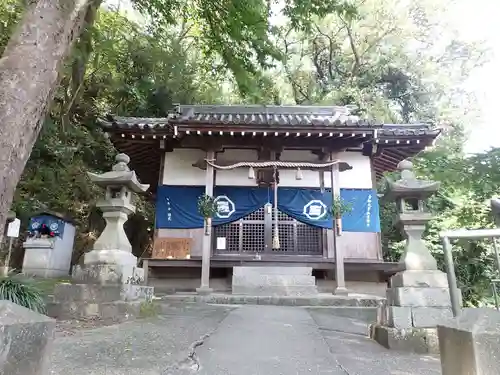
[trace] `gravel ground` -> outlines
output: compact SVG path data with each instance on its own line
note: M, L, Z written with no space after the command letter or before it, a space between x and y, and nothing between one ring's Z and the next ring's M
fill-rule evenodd
M227 315L231 309L227 307L200 305L189 305L185 306L165 306L162 314L155 318L126 322L121 324L93 329L72 329L72 335L60 335L55 339L49 374L56 375L165 375L169 369L184 366L192 345L198 340L216 329L219 324Z
M56 326L56 332L55 334L56 338L60 337L73 336L79 334L80 331L85 330L93 329L112 325L100 319L96 318L88 318L90 319L78 320L73 320L57 321Z

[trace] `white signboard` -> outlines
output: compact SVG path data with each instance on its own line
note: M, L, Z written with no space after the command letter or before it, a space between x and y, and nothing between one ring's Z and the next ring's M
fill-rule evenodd
M16 218L13 221L8 224L7 235L7 237L11 237L15 238L19 237L20 227L21 223L20 219Z
M216 246L217 250L226 250L226 238L224 237L217 237L217 242Z

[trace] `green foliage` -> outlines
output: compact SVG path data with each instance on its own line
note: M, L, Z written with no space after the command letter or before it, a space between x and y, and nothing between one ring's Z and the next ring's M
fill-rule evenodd
M482 154L466 156L461 153L461 147L456 147L453 141L462 143L462 133L458 131L451 137L445 139L432 150L421 154L414 162L418 175L423 178L441 181L442 186L438 194L429 200L428 206L434 214L434 219L428 224L425 234L426 243L437 260L440 268L444 271L444 263L442 247L439 235L442 230L463 228L470 229L493 228L494 222L491 213L489 199L498 195L500 183L500 171L498 167L500 149L494 149ZM462 290L465 303L475 306L491 302L491 292L490 279L498 277L492 243L488 240L471 241L466 239L453 242L453 252L458 284ZM395 204L387 203L381 207L381 222L383 238L384 258L389 261L399 261L404 246L403 238L399 230L391 224L395 213Z
M142 302L140 305L139 317L144 318L149 318L156 317L161 311L161 306L156 303L152 301L148 302Z
M11 276L0 279L0 300L7 300L32 310L44 314L45 312L45 304L42 292L31 282L27 280L21 280L12 276Z
M169 0L133 0L134 5L144 14L150 16L158 25L172 25L177 23L179 18L187 19L193 26L192 36L198 41L206 57L215 57L221 68L229 70L233 75L240 91L245 96L252 96L256 99L255 94L262 92L262 69L271 67L275 62L284 60L284 56L280 48L276 45L274 36L276 28L270 22L273 11L274 2L270 0L248 0L244 1L236 0L221 1L215 0L193 0L189 1ZM342 0L332 0L328 1L318 0L311 1L293 0L286 3L284 8L277 13L289 18L294 28L306 30L310 28L315 17L322 17L328 14L337 12L343 15L351 17L355 14L356 9L350 2Z
M330 209L332 216L336 218L341 218L344 214L348 214L352 211L353 207L351 202L348 202L341 198L341 197L338 196L334 198L332 205Z
M213 217L217 212L217 206L214 198L206 194L204 194L199 197L197 202L198 212L199 212L201 216L205 218L205 220Z

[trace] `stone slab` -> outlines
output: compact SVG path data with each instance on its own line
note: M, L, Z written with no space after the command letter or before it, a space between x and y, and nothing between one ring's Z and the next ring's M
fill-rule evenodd
M407 328L413 328L412 317L412 307L388 306L387 313L388 311L388 326L391 327L400 329Z
M144 269L135 266L125 265L92 264L94 265L75 266L72 273L73 280L77 283L88 284L124 284L129 283L136 284L140 284L144 282Z
M397 288L391 288L387 289L387 300L389 305L398 306L423 307L427 306L434 307L451 307L451 302L448 288L428 288L406 287L399 287Z
M45 316L8 301L0 300L0 374L5 375L38 375L47 373L55 326L55 320L49 318Z
M388 326L373 325L370 330L370 336L377 342L388 349L423 354L439 354L439 347L436 329L422 328L414 328L402 329L387 327Z
M54 291L54 301L62 303L77 302L98 303L120 301L151 301L153 297L154 287L130 284L113 285L107 284L78 284L63 283L56 285Z
M213 294L205 296L194 294L176 294L163 296L162 301L169 303L202 303L232 305L244 305L248 304L259 305L297 306L335 307L366 307L379 308L384 305L385 300L379 297L373 296L364 296L360 297L352 296L337 296L330 294L319 294L316 296L258 296L227 294Z
M297 275L312 276L312 267L265 267L239 266L233 268L233 276L258 275Z
M127 284L121 285L121 301L140 301L149 302L153 300L154 294L154 287L141 285Z
M141 301L127 302L123 301L105 302L101 303L93 302L90 303L81 301L75 302L66 302L65 303L51 302L47 303L47 311L49 316L62 320L66 320L96 318L109 322L122 322L136 317L140 315Z
M315 277L311 276L303 275L233 275L232 282L233 288L235 285L248 286L258 286L262 285L271 286L316 286Z
M390 282L391 288L402 287L421 287L444 288L449 288L448 283L447 276L444 272L438 271L403 271L396 274L390 278Z
M316 286L311 285L307 286L279 285L232 285L232 292L236 294L244 295L257 296L313 296L318 294Z
M54 287L54 300L58 302L65 303L81 301L85 301L90 303L109 302L116 301L121 299L121 286L117 285L82 284L59 283Z
M421 307L399 306L387 306L382 308L381 309L381 313L386 315L385 320L383 316L379 323L386 326L400 329L415 328L435 328L440 323L445 322L454 317L450 308L432 307Z
M439 346L440 344L442 373L444 375L496 375L500 373L500 312L490 308L480 308L478 309L465 309L458 318L452 319L438 326Z
M453 314L451 308L429 307L412 307L411 310L413 326L421 328L434 328L439 324L447 321L453 318Z

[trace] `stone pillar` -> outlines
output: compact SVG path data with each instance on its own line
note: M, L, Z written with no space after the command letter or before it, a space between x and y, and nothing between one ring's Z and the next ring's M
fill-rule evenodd
M209 285L210 273L211 248L212 242L212 225L209 225L207 229L204 234L202 242L202 259L201 282L200 286L197 290L198 294L210 294L212 290ZM205 185L205 194L209 196L213 196L214 184L214 168L208 163L206 168ZM208 160L215 160L215 151L207 151L206 158Z
M439 182L417 179L412 171L413 165L408 161L403 161L397 166L401 173L401 179L397 181L387 180L387 189L384 199L396 201L398 211L395 224L401 228L406 240L405 250L400 262L404 264L405 270L394 275L390 280L390 286L387 290L387 306L382 316L381 325L376 327L374 334L376 340L386 347L421 352L438 352L436 327L439 322L452 317L451 304L446 273L438 271L436 261L428 249L422 238L426 223L432 218L426 207L425 200L439 190Z
M56 321L43 315L6 300L0 300L0 374L5 375L43 375L48 374L53 339Z
M493 215L494 215L495 223L497 227L500 227L500 199L498 198L492 198L490 202Z
M496 375L500 373L500 312L491 308L470 308L464 310L460 316L456 318L439 325L438 330L442 375Z
M326 236L328 244L334 247L335 261L335 273L336 287L333 294L338 295L347 295L348 293L345 282L344 259L343 249L339 245L339 241L337 241L337 232L335 228L335 218L332 218L332 234ZM332 202L340 196L339 173L339 164L333 164L331 171ZM331 153L330 161L337 160L336 153Z

